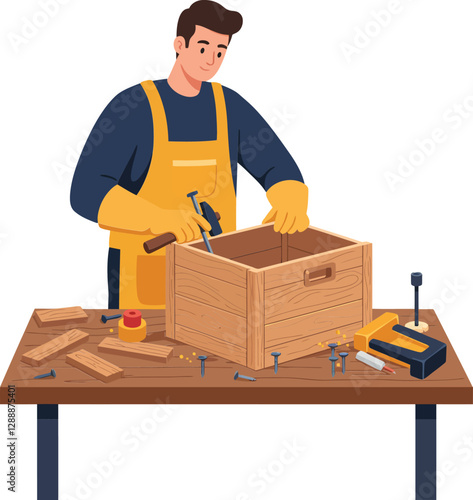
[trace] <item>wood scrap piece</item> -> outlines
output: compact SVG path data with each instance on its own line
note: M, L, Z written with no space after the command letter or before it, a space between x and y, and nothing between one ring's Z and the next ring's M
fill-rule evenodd
M66 356L66 363L67 363L104 382L109 382L123 377L124 373L123 369L89 352L83 349L79 350Z
M171 356L173 351L172 347L154 344L137 342L125 342L119 339L113 338L105 338L98 346L98 351L114 354L123 355L146 360L166 362Z
M50 326L64 325L72 323L79 323L87 321L88 316L80 306L52 309L36 309L33 315L39 327Z
M22 361L32 366L40 366L50 360L82 344L87 342L89 338L89 334L80 330L73 329L23 354L21 360Z

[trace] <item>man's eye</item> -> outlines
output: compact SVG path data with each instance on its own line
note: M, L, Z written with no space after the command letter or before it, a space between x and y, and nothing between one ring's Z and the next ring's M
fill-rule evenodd
M203 53L205 52L205 48L201 48L200 53L204 54Z
M221 52L218 52L217 57L220 58L222 54Z

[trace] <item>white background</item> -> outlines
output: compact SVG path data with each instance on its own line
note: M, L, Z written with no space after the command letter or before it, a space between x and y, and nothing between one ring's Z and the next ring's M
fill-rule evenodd
M468 375L473 375L471 228L472 200L473 123L472 4L468 1L404 0L397 5L384 0L295 1L225 0L224 5L241 11L245 25L233 40L217 80L239 92L272 123L300 166L310 190L309 214L312 225L374 244L374 308L412 308L411 270L425 273L420 297L422 308L434 307ZM34 307L106 307L107 233L74 213L69 204L69 190L77 152L104 106L118 92L145 79L167 77L174 61L173 40L178 15L189 2L87 0L64 2L45 15L39 0L4 3L1 14L2 177L0 230L2 331L0 373L5 373ZM414 406L183 406L175 408L152 431L153 406L61 406L60 411L60 490L62 499L189 498L222 500L308 498L408 500L414 496ZM473 408L466 406L438 407L438 465L450 471L440 475L438 499L470 499L473 457L461 440L473 437ZM18 407L19 437L18 500L35 498L35 406ZM263 191L246 173L240 170L238 190L238 228L258 225L270 207ZM96 476L93 462L102 463L114 451L122 452L123 460L108 477ZM385 177L388 172L397 174L401 155L417 164L392 188ZM292 463L278 467L280 453L293 439L303 449ZM431 152L423 157L416 150L437 129L443 130L443 143L430 145ZM126 440L133 427L144 426L149 432L134 452ZM261 468L277 473L267 482L253 482ZM77 486L88 481L94 486L80 498ZM6 472L6 449L2 446L4 457L0 454L1 470ZM343 53L350 43L358 51L350 57ZM15 44L22 31L30 38ZM35 30L27 25L33 21L44 26ZM3 471L0 490L7 492ZM6 408L0 425L6 426Z

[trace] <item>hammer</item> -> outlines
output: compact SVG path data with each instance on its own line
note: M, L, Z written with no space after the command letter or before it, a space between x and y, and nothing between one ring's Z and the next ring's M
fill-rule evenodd
M214 211L210 205L206 202L201 202L200 205L201 215L210 223L212 228L209 233L212 237L222 233L222 230L218 221L219 221L221 217L219 213ZM172 233L168 232L146 241L143 246L146 253L150 254L171 243L176 242L176 236ZM201 230L206 237L205 232L201 229Z

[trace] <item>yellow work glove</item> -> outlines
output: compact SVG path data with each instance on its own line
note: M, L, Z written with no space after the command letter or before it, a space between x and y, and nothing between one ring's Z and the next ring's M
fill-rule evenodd
M273 185L267 192L267 197L272 206L272 208L263 221L262 224L274 222L274 229L276 232L292 234L298 231L303 232L309 225L309 219L307 215L308 197L308 189L306 185L301 182L290 180L286 180Z
M169 232L175 235L178 243L184 243L201 237L200 226L207 231L211 231L211 226L206 219L192 210L179 210L163 209L117 185L110 190L104 198L100 206L98 216L98 223L101 228L126 232L158 235Z

